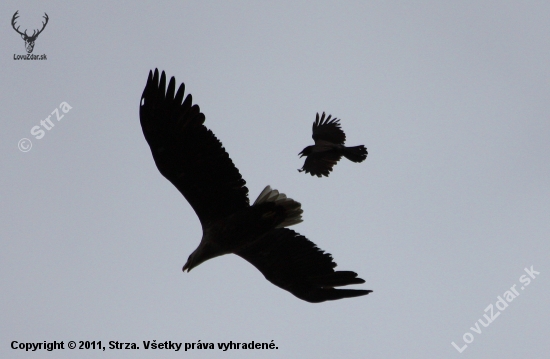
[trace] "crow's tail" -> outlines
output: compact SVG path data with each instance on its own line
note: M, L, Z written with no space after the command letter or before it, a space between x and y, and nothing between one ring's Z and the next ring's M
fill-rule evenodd
M349 147L345 147L343 151L342 150L342 155L351 161L357 163L361 162L365 160L368 154L367 149L364 145L360 145L360 146Z

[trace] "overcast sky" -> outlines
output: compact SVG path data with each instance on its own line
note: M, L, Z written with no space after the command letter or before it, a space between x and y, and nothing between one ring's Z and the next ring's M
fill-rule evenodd
M254 1L44 2L4 1L0 4L1 140L0 357L5 358L452 358L544 358L550 350L550 267L548 262L550 251L550 3L543 1L475 1L367 1L357 2ZM268 282L256 268L234 254L215 258L184 274L181 268L202 237L200 222L186 200L157 170L139 124L139 101L150 70L157 67L184 84L207 118L205 124L218 136L246 181L252 202L267 184L302 203L304 223L291 227L333 255L340 270L355 270L367 283L353 287L374 290L367 296L317 304L307 303ZM321 179L297 172L304 162L296 155L311 142L311 126L317 112L325 111L341 119L348 145L365 144L370 155L361 165L341 160L329 177ZM39 343L71 340L135 342L140 350L69 350L27 352L11 349L11 342ZM45 11L50 20L36 40L33 55L46 55L47 60L14 60L14 56L26 54L25 43L11 26L11 18L18 9L20 31L40 29ZM214 344L217 349L144 350L143 341ZM275 342L277 350L218 350L216 343Z

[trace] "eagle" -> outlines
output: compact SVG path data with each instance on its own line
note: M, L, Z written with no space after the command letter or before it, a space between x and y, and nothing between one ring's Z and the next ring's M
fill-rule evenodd
M219 140L204 124L205 118L198 105L192 103L192 97L189 93L184 100L185 84L181 84L176 92L175 77L171 78L166 89L166 75L156 70L150 71L140 104L140 121L145 138L150 147L154 161L160 173L174 185L187 200L200 220L203 234L199 245L189 257L182 270L187 272L207 260L230 253L236 254L256 267L270 282L303 300L314 303L366 295L372 290L350 289L340 289L336 287L366 282L351 271L335 271L336 264L329 253L323 251L305 237L288 228L302 221L301 204L267 185L251 206L246 183Z
M312 127L312 137L315 143L314 145L308 146L299 153L300 158L306 155L306 159L302 168L297 171L302 172L306 172L319 177L328 176L335 164L339 161L342 156L353 162L359 163L365 160L368 154L367 149L364 145L349 147L344 146L346 136L341 128L339 119L335 118L331 119L331 114L326 119L324 111L320 118L318 113Z

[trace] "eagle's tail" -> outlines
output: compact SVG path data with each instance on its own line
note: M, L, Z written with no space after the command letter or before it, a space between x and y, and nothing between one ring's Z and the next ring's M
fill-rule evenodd
M276 189L272 189L268 184L263 190L255 201L253 206L258 205L262 203L269 202L274 202L278 206L283 207L285 215L284 219L281 223L276 226L276 228L281 228L291 226L299 223L303 221L301 215L303 211L300 203L290 198L287 198L284 193L279 193Z
M349 160L357 163L361 162L365 160L368 154L367 149L364 145L359 145L361 146L348 147L344 147L342 154L345 157Z

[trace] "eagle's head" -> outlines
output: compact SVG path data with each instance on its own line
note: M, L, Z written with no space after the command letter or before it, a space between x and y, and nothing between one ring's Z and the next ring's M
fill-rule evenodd
M226 254L226 252L222 251L216 244L209 240L207 236L203 235L201 242L197 248L189 257L186 263L181 270L188 272L195 267L208 260L221 255ZM207 234L210 231L206 231Z

